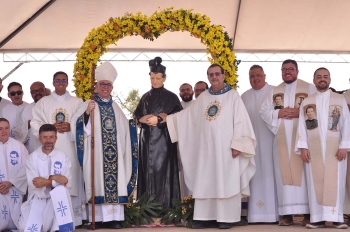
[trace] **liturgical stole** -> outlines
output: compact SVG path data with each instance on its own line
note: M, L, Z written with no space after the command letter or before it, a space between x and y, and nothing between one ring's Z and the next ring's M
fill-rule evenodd
M310 160L315 191L317 203L324 206L330 206L335 207L337 202L338 182L338 165L339 161L335 155L338 151L340 139L340 135L339 120L342 113L342 108L344 96L331 92L329 101L326 145L325 160L323 159L322 150L322 146L320 137L321 133L318 127L311 129L307 129L309 150L311 159ZM307 106L316 106L316 94L315 94L304 100L304 114L305 114ZM304 118L307 118L306 114ZM316 114L317 109L315 111Z
M279 162L282 179L283 185L301 186L302 179L303 163L301 157L294 152L296 134L298 122L298 118L293 118L293 130L292 135L291 154L289 159L285 125L282 117L276 136L278 152ZM298 96L303 96L303 99L308 96L309 88L309 83L301 80L297 80L297 83L295 95L295 103L301 104L301 101L299 102ZM275 88L273 96L281 95L283 99L284 94L285 90L285 83L281 83L280 85Z

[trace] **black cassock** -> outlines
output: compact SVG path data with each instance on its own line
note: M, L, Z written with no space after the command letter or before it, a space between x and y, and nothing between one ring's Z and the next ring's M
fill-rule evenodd
M156 194L156 202L161 202L163 206L170 207L172 206L172 199L175 198L180 199L180 193L179 176L177 152L177 143L172 143L169 134L166 123L158 123L158 125L154 127L149 126L146 124L140 123L141 129L140 133L139 146L138 178L137 185L137 196L138 200L146 191L151 195ZM159 88L153 88L148 92L143 95L134 113L134 118L138 120L145 115L151 114L156 116L160 113L165 113L169 115L183 110L181 104L177 96L163 87Z

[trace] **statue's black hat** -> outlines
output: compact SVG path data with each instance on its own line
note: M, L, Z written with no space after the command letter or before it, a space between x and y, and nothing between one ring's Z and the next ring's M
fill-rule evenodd
M161 66L162 58L160 57L155 57L155 58L149 61L149 63L150 71L154 73L163 73L161 74L165 75L166 69L166 67L162 65Z

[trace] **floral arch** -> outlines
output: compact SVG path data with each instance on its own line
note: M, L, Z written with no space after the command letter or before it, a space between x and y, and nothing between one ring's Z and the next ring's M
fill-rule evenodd
M234 53L232 40L226 31L223 31L223 26L219 25L210 25L210 17L196 13L192 13L192 10L186 10L182 9L176 10L172 8L168 8L154 13L149 17L139 12L135 14L125 14L123 17L111 18L104 24L99 27L92 30L85 39L83 45L77 52L77 58L74 67L74 76L73 80L77 97L87 100L91 97L91 73L93 65L98 63L100 57L106 52L108 46L127 36L135 35L139 35L152 41L165 32L186 31L190 32L191 36L199 38L201 43L208 47L206 52L212 56L208 58L210 63L216 63L221 65L225 71L225 82L229 84L234 88L237 88L238 79L236 73L238 64Z

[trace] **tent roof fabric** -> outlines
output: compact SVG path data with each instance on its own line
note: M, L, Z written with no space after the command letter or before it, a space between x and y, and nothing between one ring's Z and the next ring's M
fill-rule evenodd
M229 34L234 40L234 50L242 52L269 52L318 53L345 53L350 51L350 17L348 10L350 6L350 0L293 0L223 0L217 1L205 0L69 0L57 0L1 48L0 52L20 52L53 51L72 52L79 49L90 30L104 23L111 17L123 16L126 12L135 13L139 11L150 16L154 11L170 7L188 9L192 9L196 13L205 14L210 17L213 24L223 25ZM122 51L204 51L205 47L195 38L190 36L188 32L170 32L162 35L153 43L138 36L128 37L118 41L117 47L112 47L113 50ZM0 41L2 41L40 9L50 1L47 0L2 0L0 11Z

